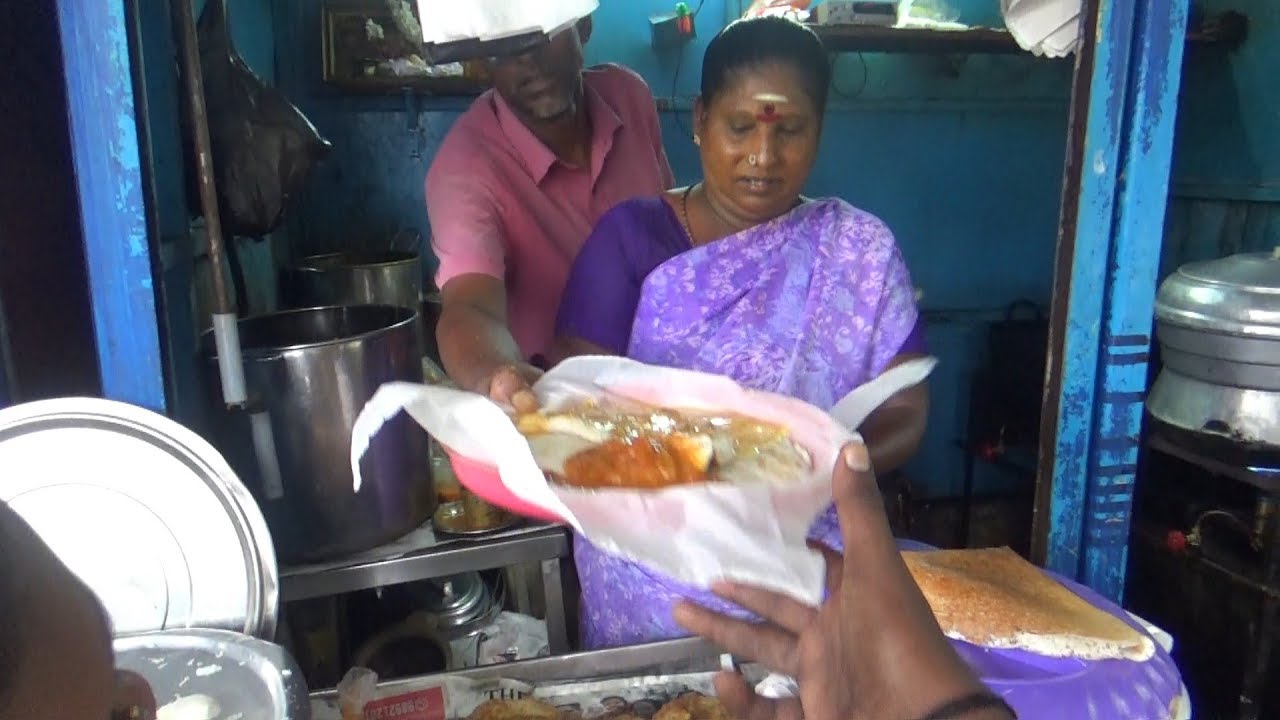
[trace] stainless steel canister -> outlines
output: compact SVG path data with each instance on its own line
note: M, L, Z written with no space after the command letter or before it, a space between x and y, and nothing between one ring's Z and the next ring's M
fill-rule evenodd
M247 412L215 410L214 440L260 503L282 563L322 560L366 550L393 539L424 523L435 509L428 436L404 413L391 420L375 437L361 464L362 486L355 493L350 468L350 437L356 417L378 388L389 381L422 382L421 350L414 328L418 314L411 309L386 305L360 305L287 311L240 320L239 327L250 406ZM268 413L281 481L273 484L270 472L262 473L250 434L249 412ZM217 409L221 392L212 356L208 365L210 401Z
M282 284L285 306L298 308L345 305L382 304L411 308L421 313L418 331L427 355L435 357L434 344L435 323L439 314L425 311L438 306L438 293L424 294L423 271L419 253L395 250L377 251L354 250L306 257L299 260L286 270Z

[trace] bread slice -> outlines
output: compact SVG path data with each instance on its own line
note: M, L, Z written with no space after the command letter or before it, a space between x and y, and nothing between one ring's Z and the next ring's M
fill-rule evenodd
M992 648L1016 648L1046 656L1076 658L1086 660L1119 659L1146 661L1156 652L1153 639L1120 619L1092 605L1030 563L1006 548L902 552L905 563L928 601L944 633L953 638Z

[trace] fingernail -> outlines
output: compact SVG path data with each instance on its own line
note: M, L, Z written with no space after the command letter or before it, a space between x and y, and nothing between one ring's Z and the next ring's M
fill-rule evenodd
M865 445L860 443L851 443L846 445L843 451L843 458L846 466L856 472L865 472L870 470L870 464L869 457Z

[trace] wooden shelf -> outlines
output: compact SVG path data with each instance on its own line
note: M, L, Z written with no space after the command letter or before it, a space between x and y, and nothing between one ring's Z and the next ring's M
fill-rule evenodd
M1006 29L976 28L950 30L915 28L903 28L863 25L827 25L809 24L830 52L844 53L851 52L941 54L1026 54ZM1241 13L1225 12L1205 19L1187 34L1187 42L1194 45L1219 45L1231 48L1237 47L1245 39L1247 32L1247 19Z

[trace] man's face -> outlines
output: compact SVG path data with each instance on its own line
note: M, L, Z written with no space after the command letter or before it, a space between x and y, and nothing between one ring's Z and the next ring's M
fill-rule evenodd
M590 34L591 20L587 18L552 37L549 42L520 55L490 59L490 72L494 87L516 114L527 121L546 122L575 113L582 96L582 71L584 63L582 45Z

